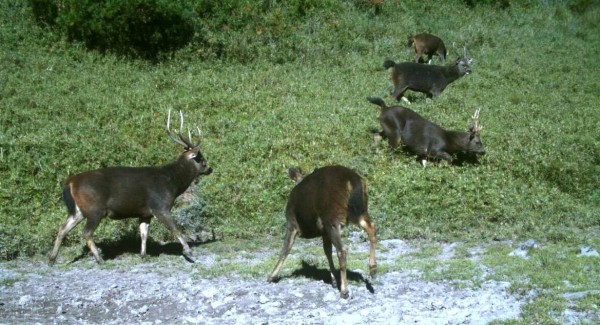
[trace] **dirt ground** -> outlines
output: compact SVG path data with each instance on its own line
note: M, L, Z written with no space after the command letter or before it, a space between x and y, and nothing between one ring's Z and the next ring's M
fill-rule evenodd
M198 270L197 265L220 267L216 254L202 254L195 265L176 255L162 255L141 261L134 255L124 257L109 267L96 265L90 255L73 262L58 259L59 265L50 268L43 260L23 259L0 264L0 323L5 324L59 324L328 324L485 324L491 321L517 318L524 302L506 292L510 283L489 281L476 288L461 288L448 282L429 282L422 280L418 271L388 272L371 279L366 274L366 260L364 270L348 270L350 298L346 300L339 297L339 292L326 280L328 271L304 261L300 267L291 263L284 264L283 277L276 283L267 283L265 278L234 274L206 276ZM395 262L398 257L413 249L406 242L399 240L386 240L379 243L384 249L377 255L379 266ZM251 265L263 258L278 255L277 250L262 250L236 262ZM355 237L349 245L350 252L368 251L368 244ZM453 244L444 245L440 259L449 258L453 253ZM298 241L291 254L298 254L304 245L316 245L307 241Z

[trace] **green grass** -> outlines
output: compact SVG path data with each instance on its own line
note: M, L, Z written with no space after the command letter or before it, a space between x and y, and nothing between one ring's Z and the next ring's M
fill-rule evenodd
M293 185L286 175L288 166L299 166L306 170L329 164L342 164L355 169L367 179L371 215L377 226L379 238L476 241L537 239L555 252L590 241L598 251L597 236L600 225L600 117L598 113L600 37L600 8L593 4L581 10L584 2L553 3L513 2L507 10L480 5L470 8L458 0L431 5L420 2L385 2L377 16L366 1L316 3L304 12L280 4L261 13L259 7L233 10L229 21L201 19L197 22L206 43L194 43L156 64L90 51L50 30L36 26L26 4L4 0L0 2L0 177L0 259L46 254L66 213L60 198L61 182L70 175L90 169L116 165L137 166L162 164L175 159L181 149L169 142L163 129L167 110L184 110L187 122L203 129L202 151L215 172L201 180L191 203L180 203L174 211L186 234L213 230L220 239L233 240L283 235L285 201ZM465 130L472 111L481 106L482 140L488 152L478 165L421 168L411 155L389 152L387 144L373 145L370 131L377 127L377 107L365 101L368 95L386 98L392 86L382 62L389 58L399 61L411 59L413 53L404 45L407 34L429 30L460 49L465 44L474 60L473 73L451 84L440 97L427 104L422 94L408 93L414 98L411 108L449 129ZM515 293L534 287L559 292L556 271L583 287L589 286L589 279L580 279L568 270L590 267L583 259L554 258L540 250L528 261L513 260L495 266L513 282ZM136 219L123 222L104 221L94 235L97 242L112 243L137 232ZM430 263L422 266L454 279L478 273L469 267L461 276L458 265ZM544 315L565 304L559 300L540 298L529 306ZM156 240L174 240L163 226L154 221L149 234ZM65 248L82 246L80 226L65 239ZM597 296L576 303L584 309L593 304ZM531 321L544 323L548 318L531 316ZM538 303L550 307L547 311L534 306ZM219 57L214 50L220 46L224 52ZM365 267L362 256L356 267Z

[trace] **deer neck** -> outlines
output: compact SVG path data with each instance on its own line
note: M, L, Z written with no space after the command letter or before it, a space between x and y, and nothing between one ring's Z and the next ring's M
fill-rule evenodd
M469 142L469 138L470 134L466 132L452 131L447 131L447 136L449 140L447 144L452 150L453 152L465 150L468 146Z
M458 79L462 76L460 73L458 66L454 64L448 66L446 66L445 73L444 73L446 78L450 82L454 81Z
M192 162L179 159L162 167L164 172L166 173L177 193L176 194L178 195L182 193L189 187L192 182L198 175L197 171L192 164Z

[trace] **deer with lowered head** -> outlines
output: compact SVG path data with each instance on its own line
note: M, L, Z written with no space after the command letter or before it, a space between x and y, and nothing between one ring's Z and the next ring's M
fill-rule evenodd
M433 55L437 55L444 61L446 60L447 52L445 45L442 39L434 35L426 33L422 33L413 36L409 36L407 42L408 47L413 47L415 51L415 58L414 62L422 63L422 55L427 55L427 60L428 64L431 64Z
M311 238L322 237L323 243L323 248L329 264L330 275L333 286L336 287L335 268L332 256L332 245L336 250L340 271L340 296L347 299L349 295L347 285L346 262L348 251L341 238L341 227L348 223L358 224L366 231L370 243L369 266L370 275L374 275L377 267L375 257L376 236L374 223L370 221L368 210L368 200L365 180L350 168L335 165L316 169L310 174L303 176L301 169L289 168L289 175L292 180L296 181L296 185L289 196L285 212L286 218L286 234L280 257L267 281L272 282L276 280L283 263L290 251L296 237Z
M82 236L98 264L103 261L93 239L93 234L102 219L107 217L111 219L138 218L141 238L141 257L146 255L146 244L150 221L154 216L169 229L182 245L184 256L193 261L191 249L172 219L170 212L176 198L180 195L201 175L209 175L212 171L199 150L199 142L194 143L189 128L186 137L181 133L183 128L183 115L180 111L180 128L176 136L170 129L171 116L169 111L167 119L166 130L170 139L183 147L184 151L177 160L158 167L153 166L143 167L110 167L84 172L70 177L65 181L63 189L63 199L68 211L68 217L60 227L52 250L49 256L49 264L54 265L61 243L66 234L82 221L86 220Z
M386 70L392 67L391 78L394 85L394 90L391 97L397 101L401 99L410 103L403 95L408 90L424 93L428 99L439 96L449 84L470 73L471 71L470 64L473 60L465 56L457 58L457 60L445 66L431 65L426 65L413 62L408 62L396 63L391 60L386 60L383 65Z
M479 115L480 109L477 109L472 117L471 125L468 132L452 131L446 130L438 125L426 119L409 108L398 106L388 107L381 98L373 97L367 97L368 101L380 107L379 121L383 130L378 134L383 138L387 138L391 148L394 149L403 144L420 159L424 168L429 159L436 161L445 160L449 163L453 162L453 155L460 154L465 154L469 157L485 154L485 150L480 138L480 132L482 128L479 124Z

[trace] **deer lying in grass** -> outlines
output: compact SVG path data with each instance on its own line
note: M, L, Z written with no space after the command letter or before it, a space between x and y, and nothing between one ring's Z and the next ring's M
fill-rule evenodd
M141 237L141 257L145 256L147 236L152 215L165 225L182 244L184 256L193 260L190 247L171 218L170 211L176 198L185 191L199 175L209 175L212 171L199 150L199 143L193 143L190 131L186 139L181 133L183 126L183 115L180 111L180 129L176 137L170 130L170 112L168 113L166 128L169 138L183 147L184 151L177 160L159 167L110 167L85 172L69 177L65 182L63 190L63 199L68 209L68 217L60 228L52 251L49 256L49 264L53 266L64 236L85 218L86 220L83 235L87 245L99 264L103 261L93 240L93 233L103 218L107 217L112 219L139 218L139 226Z
M297 184L290 194L286 208L286 235L280 257L267 282L272 282L276 279L284 261L291 249L295 238L299 235L304 238L322 237L324 250L328 260L332 283L335 288L336 284L334 273L335 269L332 257L332 244L336 249L340 270L340 296L347 299L348 295L346 268L347 248L342 242L341 235L341 227L347 223L358 224L366 231L370 242L369 267L370 274L374 275L376 271L375 250L376 241L375 226L369 219L368 210L368 200L365 181L354 171L342 166L327 166L315 170L310 174L304 177L301 171L292 167L289 171L289 175Z
M403 96L406 90L410 90L418 92L425 93L428 99L439 96L449 84L471 72L469 64L473 60L462 57L452 63L445 66L427 65L411 62L396 63L391 60L384 61L384 69L394 68L391 73L391 78L394 85L394 92L390 95L393 99L398 100L402 99L408 102Z
M484 154L485 150L481 142L479 133L482 128L479 124L479 115L480 109L476 110L472 118L472 123L468 132L448 131L421 116L417 113L407 108L400 106L388 107L381 98L367 97L368 101L380 107L379 121L383 129L379 136L388 139L391 148L395 149L402 143L412 152L416 154L425 168L427 159L438 160L443 159L450 163L454 160L452 155L462 153L479 155Z
M433 55L437 55L444 61L446 60L447 52L445 45L442 39L438 37L431 34L424 33L408 37L408 41L407 43L408 47L413 47L415 51L415 58L414 62L421 63L423 54L427 55L427 60L428 64L431 64Z

